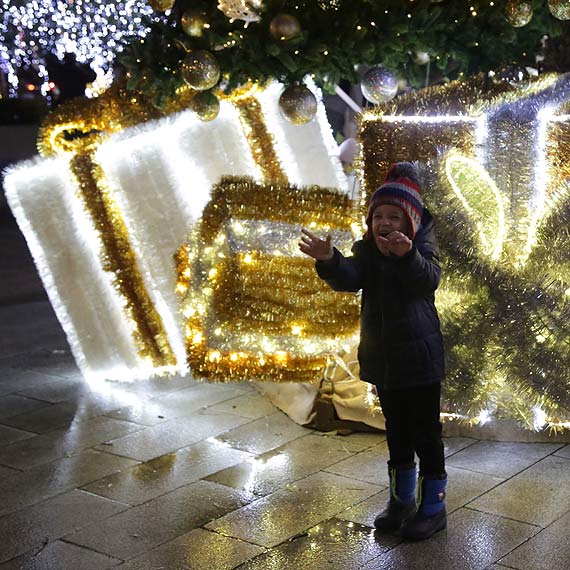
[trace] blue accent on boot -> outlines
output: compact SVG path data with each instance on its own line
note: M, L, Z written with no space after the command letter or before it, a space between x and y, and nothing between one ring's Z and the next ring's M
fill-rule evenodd
M421 502L418 511L423 515L430 517L435 515L441 511L445 505L445 494L447 482L447 478L442 479L423 479L421 483Z
M416 481L416 467L403 470L390 468L395 472L391 478L391 489L390 496L405 504L410 504L415 502Z

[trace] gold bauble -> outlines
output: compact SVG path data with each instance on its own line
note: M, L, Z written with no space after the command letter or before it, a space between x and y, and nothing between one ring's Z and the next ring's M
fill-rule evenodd
M174 6L175 0L148 0L149 4L154 10L163 12L169 10Z
M558 19L563 20L570 20L570 0L548 0L548 6L550 11L552 15Z
M505 5L505 16L508 22L514 27L522 27L526 25L531 21L533 14L533 9L531 4L520 0L508 0Z
M301 32L301 26L299 21L295 16L288 14L278 14L271 19L269 30L272 37L277 40L288 40L300 34Z
M192 99L190 103L190 109L195 112L202 121L208 122L213 120L218 116L220 109L220 103L217 97L210 91L204 91L196 94Z
M182 62L182 76L185 82L192 88L200 91L209 89L216 85L220 76L220 67L215 57L209 51L191 49Z
M186 10L181 17L181 27L186 34L193 37L199 37L203 35L204 29L209 28L209 24L206 13L196 10Z
M304 85L295 84L286 88L281 95L279 99L279 108L284 117L290 122L297 125L302 125L311 121L317 113L317 101L315 95Z

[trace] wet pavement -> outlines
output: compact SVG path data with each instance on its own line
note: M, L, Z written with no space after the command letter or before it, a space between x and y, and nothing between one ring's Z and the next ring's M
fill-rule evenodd
M29 262L10 265L0 289L0 570L101 570L115 567L126 570L273 570L476 569L567 570L570 566L570 446L560 442L534 443L482 441L470 436L445 438L449 478L448 497L449 527L426 542L410 542L373 532L373 520L388 498L387 451L384 433L325 434L298 426L247 384L210 384L180 377L125 383L111 381L89 386L80 376L67 347L64 336ZM3 249L9 245L11 259L25 260L26 249L12 225L5 220L0 229Z

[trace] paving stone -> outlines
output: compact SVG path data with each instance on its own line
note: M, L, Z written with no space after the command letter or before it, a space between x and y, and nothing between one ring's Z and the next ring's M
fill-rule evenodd
M386 437L385 432L355 432L345 435L337 434L333 431L332 433L325 433L319 434L323 437L331 438L336 440L343 445L343 447L350 451L363 451L387 440Z
M271 493L283 486L321 470L346 458L350 454L339 441L331 438L325 438L318 435L308 435L297 439L269 452L248 459L244 462L209 476L208 480L220 483L246 492L261 496Z
M570 511L548 527L534 536L528 541L515 549L505 557L498 562L513 569L528 570L549 570L566 569L570 567L570 545L568 530L570 526Z
M114 501L92 495L82 491L74 490L33 506L0 518L0 535L2 539L0 546L0 563L33 549L39 549L43 543L55 540L70 532L87 526L125 510L127 506Z
M247 501L239 491L205 481L198 481L124 512L93 525L84 531L68 535L66 540L121 559L133 558L151 549L174 539L214 519L243 506Z
M568 459L570 459L570 445L565 445L565 446L556 451L554 455L567 458Z
M301 534L293 540L288 541L266 553L260 555L241 566L239 570L314 570L318 569L339 570L356 569L387 549L378 543L375 534L371 529L350 522L331 519L320 524Z
M18 429L8 426L0 425L0 446L5 446L10 444L32 438L36 436L36 434L31 432Z
M18 390L19 395L54 404L71 400L75 400L83 393L87 390L87 385L80 376L73 378L68 378L64 379L60 378L57 381L46 383L42 385Z
M206 525L208 529L262 546L270 548L305 531L319 523L332 517L354 503L362 500L378 491L376 486L327 473L320 472L288 486Z
M160 568L171 570L230 570L251 558L266 551L262 548L236 539L198 528L145 554L122 565L120 570L156 570Z
M72 544L57 540L20 556L0 565L0 570L104 570L114 567L122 561Z
M538 527L462 508L449 515L448 528L438 533L426 541L406 541L366 564L360 570L481 570L485 569L532 536L538 531Z
M550 455L472 502L469 506L476 509L544 527L556 520L570 510L570 466L567 459Z
M40 372L20 369L2 365L2 359L0 359L0 396L12 394L24 389L44 385L44 384L61 380L61 377L48 375Z
M508 478L525 469L560 448L560 444L481 441L455 454L447 460L447 464L454 467L467 469L499 477Z
M147 462L96 481L84 487L85 490L132 505L137 505L198 480L227 467L245 461L251 454L224 446L214 441L202 441L171 454L167 454Z
M210 411L230 413L255 420L272 414L276 412L276 408L267 400L259 394L246 394L230 399L218 404L211 406Z
M82 421L74 422L66 429L52 431L45 435L38 436L0 448L0 464L24 470L45 463L79 452L84 449L100 444L114 438L142 429L140 425L100 416Z
M76 455L36 467L24 472L20 472L12 477L0 479L0 495L3 499L0 503L0 515L34 504L73 489L132 466L137 463L131 460L92 450L88 450Z
M182 420L176 419L153 426L109 442L112 445L98 446L97 449L142 461L146 461L177 450L204 439L217 435L249 421L248 419L232 416L197 412L193 415Z
M443 437L444 449L444 454L446 458L466 448L475 443L478 443L476 439L461 437Z
M371 483L376 485L389 486L387 463L389 456L387 443L383 442L373 447L367 449L325 469L325 471Z
M65 402L57 404L49 405L36 410L3 419L3 423L17 428L26 430L40 434L60 428L71 425L75 418L77 413L77 404L72 402Z
M43 348L37 351L29 352L29 346L35 346L29 334L33 334L34 327L31 328L28 321L24 335L28 337L23 344L23 352L5 358L0 361L0 367L9 367L21 370L30 370L55 376L64 377L75 377L80 376L80 372L66 343L63 347ZM33 304L26 306L19 305L15 308L25 313L30 309L34 309ZM37 303L37 308L45 309L51 311L51 306L47 303L41 307ZM59 326L57 331L52 326L52 334L62 331ZM13 333L15 337L19 333L15 331Z
M232 447L256 454L260 454L276 448L288 442L303 436L308 435L311 431L296 424L287 416L279 411L269 416L264 417L232 430L216 438L219 441L224 442Z
M69 353L66 337L49 302L45 300L26 302L21 304L0 306L0 338L2 338L2 344L0 348L0 356L15 358L21 357L22 352L29 351L30 347L39 348L49 353L53 351Z
M28 412L37 409L45 407L50 404L44 402L10 393L9 395L0 396L0 422L2 418L6 418Z
M0 466L0 479L5 478L11 477L20 473L20 471L6 467L2 466Z

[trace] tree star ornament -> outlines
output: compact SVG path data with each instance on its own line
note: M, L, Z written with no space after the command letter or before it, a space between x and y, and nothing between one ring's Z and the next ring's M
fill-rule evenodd
M191 49L182 61L181 68L182 76L187 85L196 90L207 90L215 86L218 82L220 75L220 67L215 57L209 51Z
M259 14L262 8L262 0L219 0L218 8L230 19L230 23L236 20L241 20L245 22L245 27L254 22L258 22L261 18Z
M317 101L315 95L306 86L298 84L294 84L284 90L279 99L279 107L283 115L287 120L296 125L303 125L309 122L315 117L317 110Z

